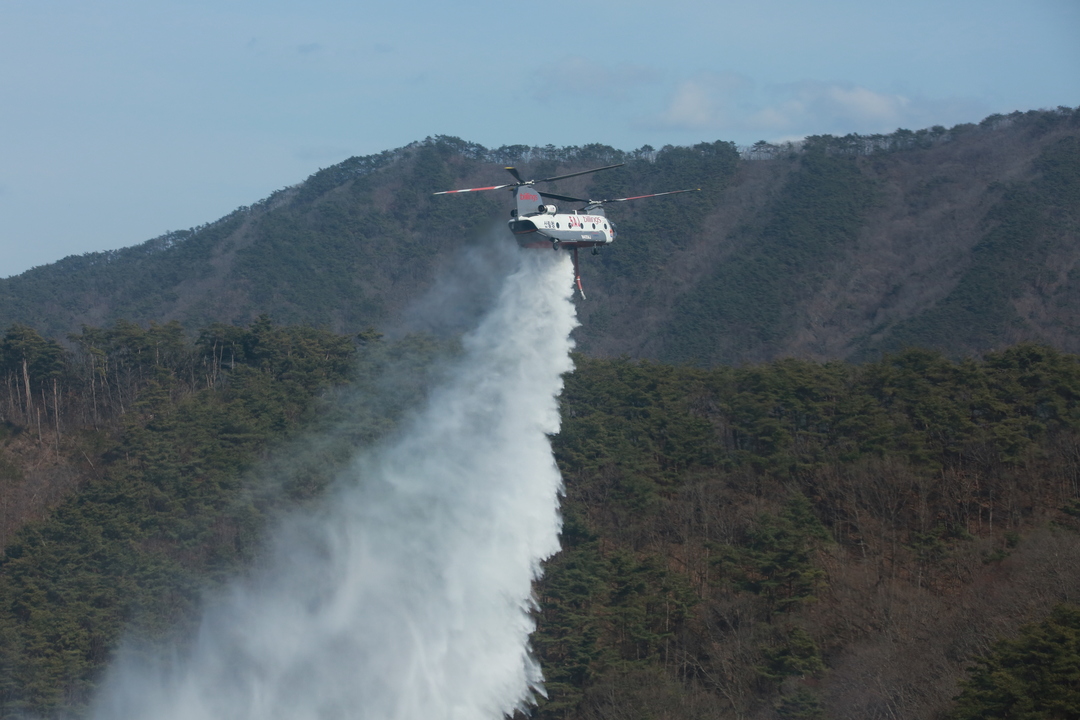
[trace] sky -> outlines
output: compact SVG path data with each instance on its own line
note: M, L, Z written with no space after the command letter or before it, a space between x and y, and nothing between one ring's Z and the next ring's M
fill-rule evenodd
M352 156L382 153L434 135L451 135L492 148L512 144L565 146L601 143L624 150L725 140L742 145L822 134L875 133L978 121L991 114L1080 105L1080 0L914 0L880 3L858 0L663 0L505 0L364 2L336 0L0 0L0 278L72 255L130 246L172 231L206 224Z

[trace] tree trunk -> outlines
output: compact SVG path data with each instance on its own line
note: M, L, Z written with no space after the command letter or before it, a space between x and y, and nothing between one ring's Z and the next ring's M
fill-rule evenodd
M98 425L98 409L96 393L96 359L92 351L89 354L91 368L90 377L92 405L92 420L94 428L97 429Z
M57 458L59 461L61 436L60 421L60 416L58 404L58 381L54 376L53 383L54 417L55 428L56 432L56 446Z
M28 370L28 363L24 355L22 361L22 365L24 385L25 389L26 407L25 411L26 415L26 421L28 425L33 422L34 412L30 381Z
M40 390L42 397L41 407L37 414L38 420L38 426L39 440L43 441L43 433L41 423L41 415L44 411L46 424L47 424L47 398L45 393L44 386L40 386Z

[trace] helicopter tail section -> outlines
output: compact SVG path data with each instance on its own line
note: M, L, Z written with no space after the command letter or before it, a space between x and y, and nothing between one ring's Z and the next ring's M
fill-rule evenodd
M521 185L514 189L516 205L516 216L520 218L540 212L544 212L544 203L539 192L535 188L530 185Z

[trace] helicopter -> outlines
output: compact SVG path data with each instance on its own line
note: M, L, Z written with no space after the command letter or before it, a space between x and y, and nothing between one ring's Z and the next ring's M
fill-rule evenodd
M603 206L608 203L616 203L695 191L700 189L677 190L630 197L594 200L538 191L535 184L550 182L620 167L626 163L612 165L541 179L523 180L518 170L512 166L504 167L513 177L516 182L499 185L437 192L433 195L439 195L492 190L509 189L514 195L516 207L510 211L509 228L522 248L551 248L557 251L561 249L572 251L575 283L580 296L585 299L579 270L578 251L584 248L593 248L593 254L598 254L598 248L612 243L617 235L615 223L607 218ZM556 205L546 204L545 199L584 204L581 208L561 213Z

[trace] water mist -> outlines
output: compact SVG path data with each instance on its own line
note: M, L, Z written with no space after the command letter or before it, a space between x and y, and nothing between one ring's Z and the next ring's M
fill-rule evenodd
M571 369L569 336L576 322L570 295L571 262L565 253L523 252L519 269L508 277L493 308L464 340L464 351L449 378L390 445L358 457L319 511L290 519L277 530L268 564L210 605L190 653L167 662L168 670L129 658L112 668L94 708L97 720L297 720L496 720L529 702L542 677L528 650L532 582L539 574L541 560L558 550L560 478L547 437L559 429L557 402L563 374Z

